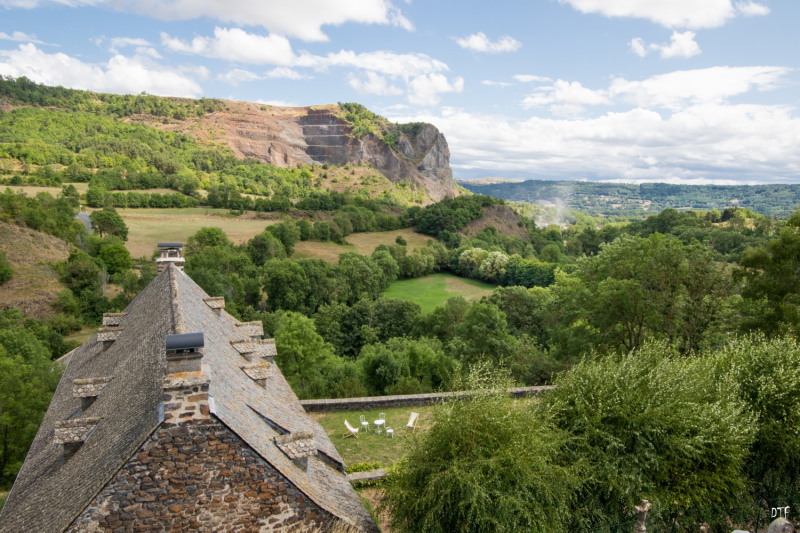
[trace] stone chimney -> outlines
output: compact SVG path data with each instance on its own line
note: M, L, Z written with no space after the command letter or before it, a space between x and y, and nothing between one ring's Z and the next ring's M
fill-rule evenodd
M97 336L97 341L102 343L103 351L108 350L118 337L119 333L125 329L124 327L103 327L98 331Z
M81 408L84 412L90 407L101 393L104 388L112 379L112 377L97 377L93 378L73 379L73 396L81 399Z
M157 244L160 254L156 261L158 274L167 269L170 264L174 264L179 270L183 270L185 262L182 252L183 243L177 242L165 242Z
M165 339L166 349L167 371L162 383L164 415L164 424L168 426L187 424L201 424L210 422L209 391L209 380L203 369L202 361L204 341L202 332L183 334L167 335Z
M165 338L166 348L167 374L173 374L199 372L201 371L201 360L203 356L202 350L204 346L204 337L202 332L196 332L192 333L167 335Z
M279 449L297 465L307 471L308 463L308 458L317 454L317 448L315 440L311 432L296 432L283 435L276 436L274 440Z
M75 454L95 429L101 418L91 417L90 418L74 419L59 421L55 422L54 433L54 442L63 446L64 459L68 459Z

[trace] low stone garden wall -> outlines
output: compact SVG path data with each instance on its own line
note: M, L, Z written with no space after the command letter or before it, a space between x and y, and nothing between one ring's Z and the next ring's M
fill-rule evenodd
M350 398L305 400L300 402L307 413L346 411L369 410L431 405L448 401L470 394L468 390L467 391L451 392L421 394ZM530 387L520 387L509 389L509 395L515 398L534 396L553 388L553 386L534 386Z

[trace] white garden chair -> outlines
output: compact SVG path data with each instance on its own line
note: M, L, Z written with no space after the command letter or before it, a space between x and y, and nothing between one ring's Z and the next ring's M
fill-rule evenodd
M372 423L376 426L376 433L381 433L382 427L385 426L386 420L386 418L385 413L379 413L379 418Z
M366 419L365 415L360 415L360 419L361 427L364 431L368 431L369 429L369 423Z
M394 438L394 429L390 427L386 426L388 427L385 427L386 438Z
M359 428L354 428L354 427L350 425L349 421L345 419L344 422L345 428L346 426L347 431L348 432L343 435L343 438L352 437L358 438L358 436Z
M413 412L412 413L411 411L409 420L407 424L406 425L406 429L409 430L409 428L412 432L416 427L417 422L419 417L419 413Z

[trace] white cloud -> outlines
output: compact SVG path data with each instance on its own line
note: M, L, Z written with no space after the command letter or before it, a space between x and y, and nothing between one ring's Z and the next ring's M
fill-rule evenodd
M189 42L170 36L165 33L161 34L162 44L172 51L228 60L228 61L259 64L291 65L296 59L288 39L278 35L263 36L247 32L239 28L224 28L216 27L214 31L214 37L195 37Z
M462 92L464 83L463 78L458 77L450 81L444 74L434 73L418 76L410 80L408 84L408 98L409 102L416 105L428 106L437 105L440 101L439 93L447 92Z
M138 93L143 91L153 94L161 95L195 97L202 95L202 89L194 80L177 71L152 63L142 56L127 57L119 54L113 55L106 64L90 64L62 53L50 54L43 52L33 44L21 44L17 50L0 50L0 73L17 77L25 76L37 82L49 85L61 85L66 87L116 93Z
M448 71L448 65L425 54L415 53L399 54L387 51L380 51L361 53L344 50L324 56L302 54L297 60L295 66L301 66L313 68L320 70L326 70L331 67L348 67L374 71L380 73L407 79L426 74Z
M648 54L648 50L643 40L643 39L637 37L632 39L629 43L630 49L631 47L632 52L640 57L644 57Z
M629 45L634 53L640 57L645 57L649 51L658 51L663 59L676 58L689 58L700 54L701 50L698 44L695 40L696 35L693 31L678 32L676 31L672 33L669 44L651 44L647 47L642 38L635 38L630 41Z
M256 103L273 106L280 107L299 107L294 103L290 102L281 100L264 100L258 99L260 100L256 100Z
M289 2L278 0L243 0L231 1L207 0L139 0L133 2L122 0L0 0L0 6L16 8L34 8L41 5L54 4L75 7L90 5L101 5L121 11L136 13L162 20L188 20L206 17L218 21L246 26L260 26L275 34L310 41L326 41L327 37L322 30L323 26L349 23L390 25L409 30L413 29L412 23L388 0L349 0L341 2L332 2L328 0L293 0Z
M272 69L265 74L265 77L273 79L284 79L297 80L308 79L312 77L303 74L293 69L285 67L277 67Z
M547 82L553 81L548 77L541 76L535 75L519 74L513 76L513 79L521 83Z
M612 179L622 181L717 182L779 181L787 178L797 181L800 177L800 153L796 149L796 141L800 136L800 119L787 108L776 106L701 104L666 115L640 108L587 119L552 119L536 117L520 120L502 116L470 114L460 110L443 109L437 114L390 116L391 120L401 122L421 120L434 123L446 135L453 157L451 163L457 172L482 171L536 178L567 179Z
M587 105L609 105L611 102L604 91L588 89L578 82L570 82L558 79L549 86L540 87L533 93L523 99L522 105L526 108L549 105L557 107L550 109L560 115L569 115L579 113Z
M503 88L508 87L512 85L512 83L508 82L504 82L488 80L482 80L481 83L482 85L498 87Z
M359 77L352 73L348 74L348 83L352 88L361 93L387 96L404 94L403 90L391 84L386 77L371 71L367 71L363 77Z
M27 34L23 32L18 31L14 31L10 34L4 32L0 32L0 40L7 40L19 42L25 42L43 45L49 44L38 39L35 35Z
M609 17L643 18L668 28L687 28L694 29L719 27L738 14L744 16L763 15L769 12L767 7L751 0L739 2L734 6L731 0L656 0L558 0L562 3L566 4L583 13L600 14Z
M763 4L750 0L739 2L735 6L738 12L745 16L763 16L770 13L769 7Z
M613 80L608 91L610 97L623 100L637 106L676 109L702 103L717 103L752 90L769 90L777 87L781 80L791 70L784 67L760 66L751 67L713 67L704 69L684 70L655 76L639 81L631 81L621 78Z
M457 44L463 48L478 52L487 53L496 53L513 52L517 50L522 46L519 41L509 36L502 36L496 41L491 41L482 31L463 38L456 39Z
M242 69L232 69L225 73L217 75L216 79L227 83L236 86L242 83L257 81L263 79L263 76L258 74L257 73Z

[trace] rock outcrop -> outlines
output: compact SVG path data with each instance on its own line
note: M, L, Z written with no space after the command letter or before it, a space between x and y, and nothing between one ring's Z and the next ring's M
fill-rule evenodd
M434 201L458 195L449 164L449 150L446 140L436 127L430 124L422 124L415 128L413 135L400 135L394 148L375 135L369 134L360 139L354 138L350 124L337 116L338 106L334 105L294 108L267 106L241 102L226 102L227 109L207 115L186 129L187 133L210 140L221 140L231 147L238 156L258 159L262 162L284 167L299 164L326 163L336 165L355 164L372 166L394 183L407 181L423 188Z

